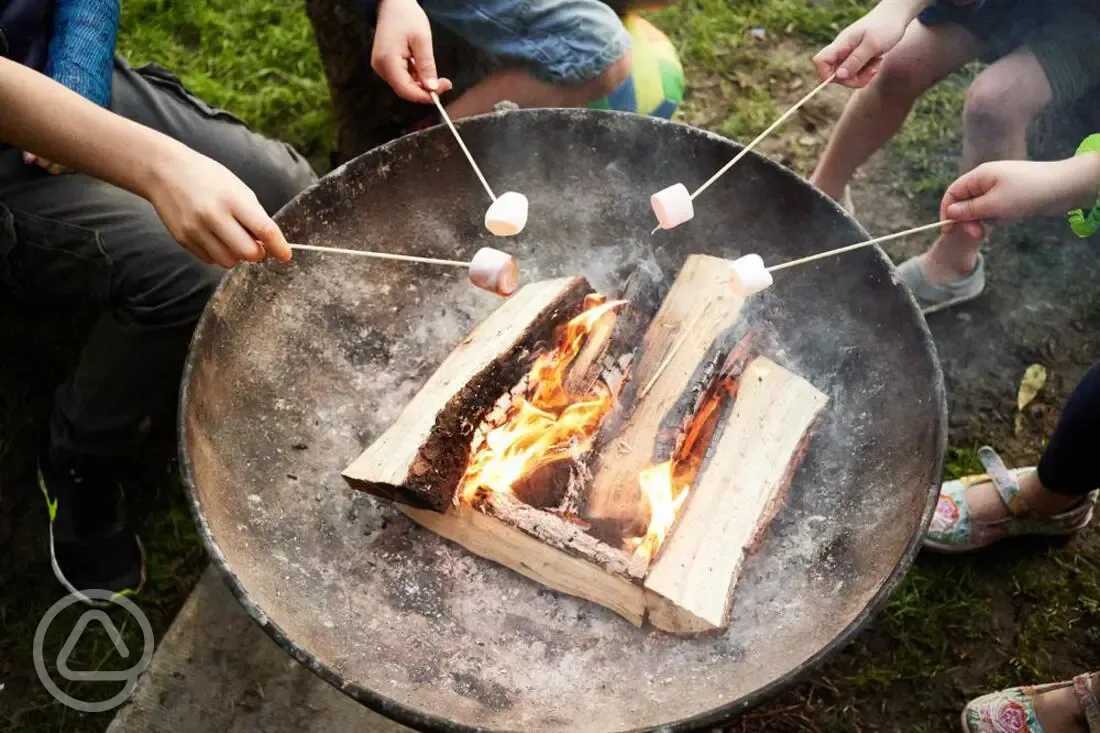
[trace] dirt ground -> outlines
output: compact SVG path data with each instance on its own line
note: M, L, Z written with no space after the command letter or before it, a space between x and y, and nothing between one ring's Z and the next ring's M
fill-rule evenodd
M922 556L883 614L847 649L792 690L725 729L733 732L929 732L955 729L959 710L968 698L1005 685L1061 679L1100 665L1100 536L1092 529L1066 545L1017 541L965 559ZM1100 351L1100 249L1069 234L1063 221L1035 223L997 231L987 250L988 292L974 303L929 318L947 379L950 404L949 475L977 469L974 452L983 443L999 448L1011 464L1034 463L1068 393ZM13 731L104 730L107 718L64 713L41 691L29 661L30 641L38 618L58 596L45 551L45 517L33 482L33 437L47 415L50 392L72 362L84 325L3 303L0 312L0 502L0 728ZM151 449L140 461L139 474L151 490L135 500L135 521L146 526L150 552L157 557L145 606L160 637L205 564L174 474L170 418L165 420ZM935 220L935 186L922 183L952 169L959 156L953 138L925 151L895 146L876 157L853 185L857 217L875 234ZM809 90L805 48L783 42L766 49L776 61L750 79L720 78L701 70L693 76L687 121L729 132L755 125L756 116L725 129L721 109L737 84L764 87L781 107ZM809 172L846 97L843 91L830 89L762 150L802 173ZM1037 362L1049 371L1048 383L1019 419L1015 407L1016 387L1026 367ZM958 96L933 99L921 115L959 115ZM927 237L897 244L890 253L898 258L916 253L932 240ZM1078 129L1055 133L1050 149L1062 149ZM95 661L101 649L86 652Z

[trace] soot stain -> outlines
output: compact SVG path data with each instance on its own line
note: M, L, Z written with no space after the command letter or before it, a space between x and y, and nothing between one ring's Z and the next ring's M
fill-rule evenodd
M432 663L426 663L413 665L408 668L408 677L411 682L425 685L434 683L438 681L440 677L439 667Z
M484 706L493 710L507 710L514 705L513 693L498 683L482 680L465 673L452 673L452 688L455 692L464 697L475 700Z
M332 303L322 306L323 319L326 324L330 334L335 335L341 351L350 364L359 367L371 364L383 364L388 362L391 355L385 339L376 333L372 327L365 323L353 313Z

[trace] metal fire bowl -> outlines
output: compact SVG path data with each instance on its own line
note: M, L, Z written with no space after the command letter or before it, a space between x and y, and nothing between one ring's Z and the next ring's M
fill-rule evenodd
M336 687L379 713L424 730L603 731L691 729L730 718L790 683L850 640L887 598L912 562L934 505L945 443L945 399L941 370L925 323L880 249L866 249L776 274L776 285L748 302L744 318L777 334L769 355L828 393L831 400L784 506L737 587L731 625L724 635L685 639L635 627L602 607L545 589L416 527L384 503L345 487L339 472L394 419L449 351L501 301L470 286L464 270L303 252L287 265L243 266L231 272L200 322L183 381L181 448L186 481L210 553L247 611L287 651ZM486 196L445 127L406 137L357 158L299 196L278 217L290 241L465 259L486 244L516 253L525 282L583 273L597 289L612 293L632 267L646 262L673 279L687 255L700 252L731 258L756 251L768 264L861 240L866 233L834 204L786 169L752 154L699 199L694 221L651 237L650 193L681 180L693 189L739 150L737 144L694 128L642 117L590 111L505 112L466 121L459 127L496 191L520 190L530 198L530 224L517 239L492 239L482 227Z

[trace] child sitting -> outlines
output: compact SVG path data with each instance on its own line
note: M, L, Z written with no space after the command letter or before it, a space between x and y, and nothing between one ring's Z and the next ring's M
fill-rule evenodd
M971 552L1013 535L1071 535L1089 525L1100 484L1100 466L1093 455L1100 444L1100 362L1092 367L1071 395L1036 468L1007 469L992 448L982 448L978 455L988 474L945 483L924 544L929 549L952 553ZM1076 158L1050 163L1011 161L984 164L957 180L945 195L941 209L942 218L964 222L950 227L978 240L984 233L984 222L1057 214L1071 208L1070 225L1079 236L1090 236L1100 231L1100 135L1094 135L1083 143ZM1089 731L1100 733L1100 704L1097 700L1097 675L1082 674L1070 682L1012 688L980 697L966 705L962 725L968 733Z
M610 95L625 82L631 71L631 38L617 14L601 0L479 0L475 3L459 3L445 0L360 0L368 11L378 11L371 66L403 99L431 104L430 91L442 93L452 88L449 80L439 77L435 64L429 19L459 35L479 50L506 63L505 68L489 75L448 105L448 115L458 118L490 112L500 101L511 101L522 107L580 107Z
M1100 33L1100 4L1090 0L885 0L848 28L814 58L822 79L835 72L840 83L856 88L810 181L839 202L855 170L899 130L916 99L940 80L974 59L984 57L993 62L968 89L964 114L963 168L967 171L986 161L1028 158L1026 134L1030 122L1047 106L1066 107L1100 82L1100 58L1095 45ZM900 273L926 314L976 298L984 290L985 274L980 249L982 242L958 230L941 236L928 252L901 265Z

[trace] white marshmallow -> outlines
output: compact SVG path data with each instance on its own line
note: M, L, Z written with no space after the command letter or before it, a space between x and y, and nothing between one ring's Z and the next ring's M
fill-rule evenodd
M479 288L506 297L514 293L518 286L519 281L518 264L515 258L507 253L491 248L485 247L478 250L471 261L469 269L469 277L471 282Z
M731 264L730 284L736 297L745 298L762 291L772 285L773 281L772 274L766 269L762 259L758 254L750 254L734 260Z
M485 216L485 227L493 234L497 236L512 236L521 232L527 223L528 213L528 200L524 195L516 192L506 192L497 198L489 207Z
M651 195L651 206L658 220L660 228L667 229L673 228L692 219L694 214L691 195L682 183L678 183Z

